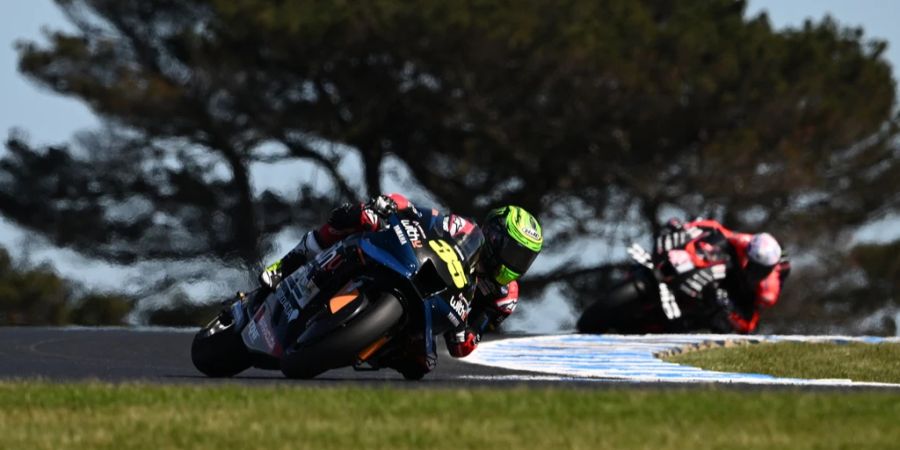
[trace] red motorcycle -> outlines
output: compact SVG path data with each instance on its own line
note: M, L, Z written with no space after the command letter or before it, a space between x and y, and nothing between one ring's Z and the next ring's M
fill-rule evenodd
M676 333L704 329L715 331L728 331L716 328L716 317L720 317L724 306L718 300L724 300L719 287L726 277L729 258L719 247L702 240L690 240L686 245L653 256L637 244L632 244L628 251L635 263L624 281L616 285L583 312L577 324L578 331L584 333L603 333L616 332L626 334L665 333Z

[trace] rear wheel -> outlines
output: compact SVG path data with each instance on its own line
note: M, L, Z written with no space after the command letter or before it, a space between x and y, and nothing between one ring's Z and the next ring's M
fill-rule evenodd
M288 378L312 378L328 370L353 364L356 360L358 353L378 339L386 335L391 328L401 320L403 312L402 303L392 294L384 294L343 327L338 329L321 339L311 344L287 349L282 357L281 370Z
M230 317L224 312L212 322L197 333L194 338L191 349L192 362L199 371L210 377L231 377L251 367L251 357L239 333L235 330L233 322L229 322Z

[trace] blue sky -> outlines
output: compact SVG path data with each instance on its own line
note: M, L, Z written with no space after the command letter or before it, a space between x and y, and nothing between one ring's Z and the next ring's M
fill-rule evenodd
M57 29L69 27L62 14L51 0L3 0L0 4L0 100L0 137L5 140L10 129L17 127L26 130L33 144L52 144L69 140L76 131L97 127L99 122L85 105L76 100L56 95L28 81L16 72L17 58L13 42L20 39L42 40L42 28ZM900 17L900 0L750 0L748 11L751 16L766 9L775 28L800 26L806 17L818 21L826 14L833 15L843 26L863 26L867 37L888 40L889 46L886 57L895 68L900 66L900 29L895 21ZM87 261L70 252L62 252L30 239L20 230L0 218L0 244L9 247L15 255L25 251L33 261L39 261L52 256L63 275L88 280L110 280L109 271L102 263ZM876 225L876 230L896 228L896 221Z

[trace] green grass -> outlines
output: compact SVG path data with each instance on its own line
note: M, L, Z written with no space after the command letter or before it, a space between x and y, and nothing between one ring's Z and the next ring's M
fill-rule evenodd
M893 448L900 442L900 392L828 392L719 390L710 388L665 390L647 389L461 389L321 388L299 387L290 383L265 387L78 384L58 384L27 382L0 382L0 449L129 449L133 448L288 449L403 449L407 448L452 449L735 448Z
M704 368L710 370L769 374L778 376L817 379L850 379L856 381L866 381L900 383L900 344L890 343L875 344L853 343L844 344L780 342L718 348L684 353L665 358L667 361Z

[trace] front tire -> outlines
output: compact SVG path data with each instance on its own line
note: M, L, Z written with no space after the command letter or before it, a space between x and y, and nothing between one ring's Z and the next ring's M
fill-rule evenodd
M221 315L211 323L202 329L195 335L191 349L192 362L199 371L210 377L231 377L249 368L252 362L251 357L238 331L234 329L234 323L224 324Z
M311 344L287 349L282 357L281 370L286 377L305 379L312 378L328 370L353 364L356 360L358 353L376 340L386 335L390 329L399 322L403 314L403 305L393 294L383 294L378 300L343 327Z

